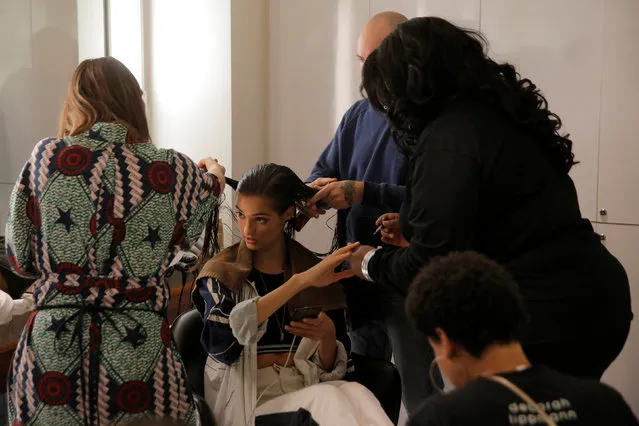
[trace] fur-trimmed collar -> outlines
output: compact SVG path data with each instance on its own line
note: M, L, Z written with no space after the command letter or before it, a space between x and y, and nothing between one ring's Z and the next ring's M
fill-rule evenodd
M238 292L246 281L253 268L253 254L243 241L224 250L207 262L200 272L197 279L206 278L213 278L234 292ZM297 308L309 306L322 306L325 310L342 309L346 307L343 289L339 282L325 287L310 287L300 292L288 302L289 308ZM321 262L318 257L295 240L287 239L286 243L287 253L287 259L284 272L286 280L296 273L303 272Z

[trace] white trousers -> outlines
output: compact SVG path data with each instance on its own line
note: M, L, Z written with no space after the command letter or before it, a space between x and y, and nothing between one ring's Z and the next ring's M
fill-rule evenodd
M376 397L365 387L356 382L336 381L326 382L303 388L303 379L295 367L285 368L270 367L258 370L258 395L264 392L264 396L260 400L255 416L275 413L296 411L301 407L310 412L314 420L321 426L343 425L348 426L392 426L392 423L385 413ZM270 384L274 384L268 390L264 391Z

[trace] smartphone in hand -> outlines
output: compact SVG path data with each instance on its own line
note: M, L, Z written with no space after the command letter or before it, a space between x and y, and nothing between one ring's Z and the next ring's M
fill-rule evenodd
M291 316L291 320L295 322L300 322L304 320L302 319L309 318L317 318L324 309L320 306L311 306L307 307L298 308L294 309Z

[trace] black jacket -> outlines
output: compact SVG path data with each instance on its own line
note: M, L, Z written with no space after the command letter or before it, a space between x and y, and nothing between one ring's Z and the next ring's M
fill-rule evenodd
M455 251L472 250L482 253L506 266L518 282L532 318L532 331L528 338L529 343L573 336L575 331L596 320L628 320L631 315L628 281L623 267L605 248L587 220L582 219L573 182L567 174L558 172L540 143L523 129L512 122L506 114L478 100L457 100L424 130L409 160L409 180L400 218L401 231L410 244L409 248L380 250L369 262L370 274L375 281L391 285L404 293L415 276L431 257Z

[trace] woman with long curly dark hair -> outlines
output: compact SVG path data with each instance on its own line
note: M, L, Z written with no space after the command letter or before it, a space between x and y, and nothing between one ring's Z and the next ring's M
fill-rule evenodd
M433 256L461 250L475 250L505 265L514 276L523 294L531 320L523 341L527 354L533 363L544 363L557 370L578 376L599 378L620 352L627 337L632 316L627 275L621 265L603 246L588 220L582 218L574 185L568 173L575 162L570 137L560 133L561 119L548 109L547 101L533 82L520 76L512 65L498 63L487 56L485 39L477 32L460 28L440 18L427 17L413 19L399 26L365 62L362 73L362 90L374 107L386 114L397 142L409 161L409 182L400 213L401 232L410 245L404 248L377 250L371 247L361 247L351 260L351 265L362 276L383 285L391 285L404 292L417 273Z

